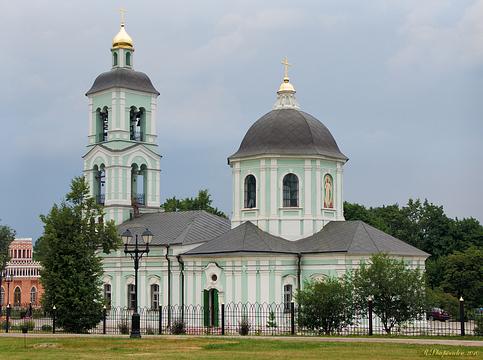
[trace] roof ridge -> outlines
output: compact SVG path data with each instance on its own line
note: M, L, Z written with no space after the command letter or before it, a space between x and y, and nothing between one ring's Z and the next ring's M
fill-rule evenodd
M380 251L378 245L377 247L376 243L367 229L365 225L371 226L360 220L358 220L363 227L365 232L366 232L369 238L373 244L377 251Z
M312 129L306 118L306 117L301 114L302 112L301 110L293 109L291 110L295 110L299 113L297 115L301 117L306 125L309 131L310 136L311 140L312 140L311 145L315 147L315 143L314 138L312 131Z
M186 227L185 228L176 238L176 240L178 240L182 237L186 238L187 234L189 234L194 223L197 218L197 216L191 216ZM182 244L183 242L184 241L179 242Z

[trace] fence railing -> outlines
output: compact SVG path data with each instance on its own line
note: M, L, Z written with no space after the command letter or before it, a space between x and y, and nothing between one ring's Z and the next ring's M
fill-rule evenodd
M350 320L331 328L326 326L303 326L300 309L292 302L288 308L285 304L229 303L212 309L201 306L160 306L156 309L139 308L142 335L168 334L215 335L253 335L278 336L282 335L305 336L317 336L325 334L345 336L350 335L380 335L387 334L387 330L379 317L375 314L369 317L370 312L357 312L350 315ZM464 310L457 318L441 321L428 318L423 313L420 318L396 325L391 330L391 335L424 336L438 336L481 335L483 331L483 312L479 310ZM58 309L45 310L31 307L16 308L6 307L0 315L0 332L9 332L59 333L67 332L58 321ZM99 323L87 332L94 334L130 334L132 310L121 306L103 310L99 317Z

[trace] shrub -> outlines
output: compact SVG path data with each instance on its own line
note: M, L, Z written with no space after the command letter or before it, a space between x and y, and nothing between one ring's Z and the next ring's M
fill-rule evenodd
M154 335L154 331L152 327L150 326L149 325L146 329L146 334L149 335Z
M250 326L249 322L247 318L242 318L242 319L239 323L239 327L238 331L240 335L244 336L248 335L250 328Z
M130 327L129 326L129 321L127 319L124 319L118 324L118 328L121 334L129 334Z
M4 320L2 321L0 321L0 329L5 331L7 326L7 322Z
M47 332L51 332L53 330L52 326L48 324L45 324L41 326L41 331Z
M172 325L171 328L171 334L175 335L179 335L187 333L186 332L185 323L181 320L175 320Z
M475 322L474 335L477 336L483 336L483 315L479 315L481 316L478 316Z
M30 321L24 321L20 326L21 329L23 330L25 327L27 330L28 331L33 331L35 327L35 322L32 320L28 320Z

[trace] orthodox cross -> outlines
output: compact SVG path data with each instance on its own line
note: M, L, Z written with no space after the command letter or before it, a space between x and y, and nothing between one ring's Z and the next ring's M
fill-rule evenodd
M288 62L288 58L286 56L282 61L281 63L284 65L284 77L287 78L288 78L288 68L293 65Z

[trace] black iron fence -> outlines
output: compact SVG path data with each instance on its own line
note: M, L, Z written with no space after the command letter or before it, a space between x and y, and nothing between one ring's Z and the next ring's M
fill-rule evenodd
M156 309L139 308L142 335L169 334L214 335L253 335L276 336L284 335L303 336L336 335L344 336L353 335L381 335L388 334L387 328L376 314L369 315L371 311L354 313L347 317L348 321L330 326L303 326L301 312L293 302L288 308L286 304L228 303L211 310L202 306L160 306ZM442 321L423 314L420 318L394 325L390 330L390 335L425 336L436 336L483 335L483 311L479 309L466 309L462 308L457 318ZM27 307L3 308L3 313L0 317L0 332L9 332L58 333L66 332L57 321L57 308L46 311L40 308ZM89 333L118 335L130 333L132 309L117 307L103 310L97 326L89 330Z

